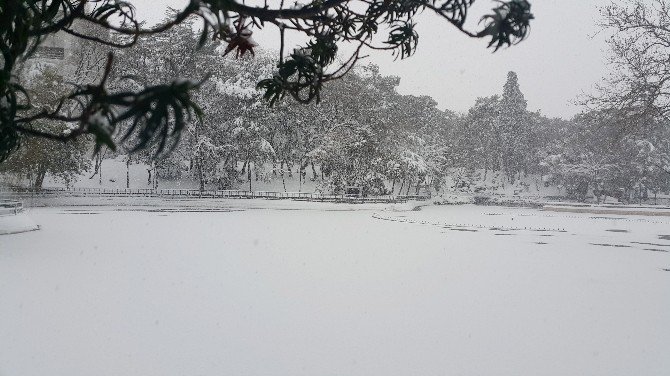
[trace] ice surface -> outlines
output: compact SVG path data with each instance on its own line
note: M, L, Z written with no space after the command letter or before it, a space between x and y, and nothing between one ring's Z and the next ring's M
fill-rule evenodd
M0 375L127 375L557 375L667 375L670 370L670 271L670 239L670 218L541 212L527 209L460 206L456 207L427 207L420 211L393 212L380 209L351 211L253 209L215 212L176 212L83 207L33 209L28 214L42 226L41 231L0 237Z

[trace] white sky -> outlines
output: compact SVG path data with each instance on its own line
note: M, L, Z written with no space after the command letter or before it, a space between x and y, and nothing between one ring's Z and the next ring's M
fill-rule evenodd
M609 0L531 0L536 19L532 24L530 38L516 46L493 53L487 47L484 40L473 40L461 34L445 21L428 11L418 17L419 47L417 53L409 59L395 61L388 53L370 52L368 60L380 66L383 74L401 76L400 92L404 94L430 95L438 102L440 107L462 112L467 111L477 97L500 93L509 70L518 72L521 88L527 99L531 110L539 110L547 116L569 117L581 111L573 102L581 93L589 92L605 73L607 49L603 33L598 34L596 23L599 19L598 7L607 4ZM186 0L132 0L140 18L152 23L160 21L167 6L181 8L186 4ZM278 38L275 28L269 27L267 31L253 35L263 48L278 49ZM471 15L472 26L476 28L476 21L494 5L491 0L480 0Z

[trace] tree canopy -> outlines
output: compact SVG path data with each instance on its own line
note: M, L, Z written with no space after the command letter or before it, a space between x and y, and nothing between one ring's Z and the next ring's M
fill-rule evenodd
M154 147L158 153L173 144L189 122L199 118L203 112L194 100L193 93L204 81L177 79L171 82L115 89L110 77L114 63L114 51L133 46L143 38L156 38L172 28L194 19L200 21L200 34L193 42L193 48L204 48L214 42L228 43L223 54L234 53L239 56L254 53L253 31L271 26L277 29L279 49L274 73L257 84L270 105L289 95L299 102L319 101L324 84L341 77L351 70L366 49L387 50L402 60L416 52L419 36L415 29L415 17L419 12L428 11L442 18L459 32L474 38L489 38L489 46L495 50L517 43L527 36L532 15L530 3L525 0L496 1L491 13L481 16L480 29L471 31L465 26L474 0L321 0L248 4L233 0L191 0L183 10L177 11L157 27L145 28L137 17L130 2L117 0L4 0L0 6L0 51L2 55L2 67L0 71L0 160L6 159L17 147L23 135L65 141L87 134L93 135L98 146L105 145L113 149L132 135L137 136L136 150ZM106 61L100 62L100 76L96 81L81 83L60 98L53 110L35 109L31 104L31 96L17 76L20 64L48 37L58 33L63 33L110 48ZM286 33L298 33L310 39L305 45L289 48L284 41ZM63 130L35 126L50 121L65 122L68 126ZM355 46L351 56L339 57L338 52L343 45Z
M670 118L670 2L666 0L644 0L624 1L618 0L601 9L602 17L601 25L605 31L613 33L608 42L610 49L610 71L596 92L586 100L586 104L597 110L609 115L609 123L618 127L621 134L629 133L650 123L661 121L667 123Z

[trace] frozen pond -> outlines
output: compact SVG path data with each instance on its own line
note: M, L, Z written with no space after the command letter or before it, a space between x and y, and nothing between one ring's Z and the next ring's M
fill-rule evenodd
M40 231L0 237L0 376L173 375L362 375L668 375L670 367L670 271L670 217L650 217L553 213L524 209L464 206L425 208L421 211L237 210L217 212L180 212L91 208L33 209L29 215L43 227Z

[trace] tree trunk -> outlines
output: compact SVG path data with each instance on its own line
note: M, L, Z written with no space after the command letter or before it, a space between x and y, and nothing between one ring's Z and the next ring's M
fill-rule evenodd
M100 158L101 156L99 152L95 157L94 171L92 175L88 178L91 179L97 174L98 174L100 168L101 158Z
M153 179L151 187L153 190L157 190L158 186L158 179L157 166L155 161L152 161L151 164L151 170L153 173Z
M244 175L246 171L247 167L248 160L245 160L245 161L240 172L240 175Z
M287 192L285 182L285 177L284 172L282 169L281 174L282 181L284 192Z
M247 173L249 188L250 193L252 190L252 176L251 167L251 163L249 160L247 167Z
M312 181L316 181L317 179L317 174L315 168L315 166L313 162L310 162L313 175L313 177Z
M203 192L205 187L204 186L204 179L203 168L203 164L201 156L198 156L198 166L199 184L199 188L200 192Z
M38 169L33 186L34 191L35 190L41 190L42 188L44 179L46 174L46 170L40 166Z
M129 189L130 187L129 168L131 160L129 155L127 158L126 165L127 170L126 171L126 189Z
M303 179L306 175L305 168L307 167L308 163L306 162L304 163L300 163L298 172L299 174L299 183L300 189L299 191L301 192L302 185Z

